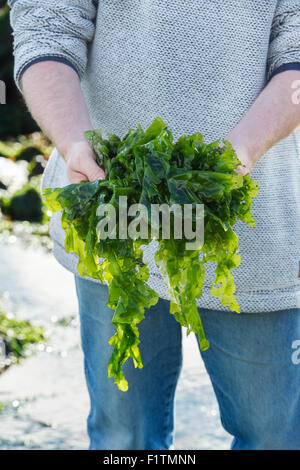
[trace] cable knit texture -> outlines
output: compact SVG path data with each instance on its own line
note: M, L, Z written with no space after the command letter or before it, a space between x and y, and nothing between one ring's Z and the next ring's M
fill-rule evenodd
M224 137L241 119L271 76L283 64L300 63L300 0L190 0L185 2L174 0L147 0L53 1L16 0L8 2L12 5L11 19L15 36L15 72L17 84L23 68L36 58L50 56L63 58L76 67L82 79L82 87L94 127L122 136L139 122L145 129L158 114L163 118L176 138L183 133L202 132L207 142ZM242 311L255 312L299 307L300 287L300 163L299 154L300 132L295 132L267 152L254 167L252 175L260 184L260 191L252 209L258 225L253 230L239 221L236 225L242 261L241 266L233 271L237 288L236 295ZM58 214L51 221L51 235L54 241L54 254L65 267L76 273L77 257L64 251L64 235ZM42 187L62 186L68 183L64 161L55 149L46 168ZM145 250L151 273L149 284L164 298L169 297L153 260L155 244ZM209 288L214 275L214 264L209 264L202 298L197 303L201 307L224 310L218 299L210 297Z
M270 38L270 44L268 56L268 77L270 77L275 70L284 64L299 61L300 39L300 0L279 0L275 15L273 21Z
M47 56L53 56L63 58L70 62L76 69L81 77L84 73L87 61L87 43L92 39L94 32L94 25L93 20L96 13L96 9L93 1L81 0L45 0L20 0L11 0L9 3L12 8L11 18L11 22L14 32L14 48L16 60L15 69L15 78L18 84L23 69L31 62L35 59Z

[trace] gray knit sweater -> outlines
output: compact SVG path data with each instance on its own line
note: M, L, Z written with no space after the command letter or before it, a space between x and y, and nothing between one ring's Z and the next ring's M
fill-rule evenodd
M50 59L65 62L74 68L81 77L82 88L94 126L122 136L139 122L145 129L158 114L164 119L176 138L183 133L203 132L207 142L224 137L240 120L272 75L290 68L300 69L300 0L98 0L11 0L11 18L15 40L15 75L17 84L25 69L36 61ZM257 312L293 308L300 305L300 163L299 154L300 134L296 131L267 152L255 166L251 174L260 184L260 191L252 209L258 226L253 230L241 222L236 224L242 261L240 267L233 271L237 288L237 298L242 311ZM52 218L51 233L54 243L54 254L65 267L76 273L76 256L64 252L64 235L57 215ZM43 187L53 187L68 184L65 165L61 156L54 150L44 175ZM208 267L203 297L197 303L202 307L224 310L217 299L210 297L209 290L215 266ZM153 261L154 245L145 253L150 260L151 275L149 283L162 297L167 298L167 292Z

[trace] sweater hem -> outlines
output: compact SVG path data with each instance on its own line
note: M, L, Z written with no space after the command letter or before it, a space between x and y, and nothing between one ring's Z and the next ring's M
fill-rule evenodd
M250 291L241 293L237 291L235 294L237 302L240 307L240 311L246 313L259 313L276 311L300 308L300 290L273 290L266 293L257 293L257 291ZM77 271L78 257L73 253L66 253L65 248L61 246L58 242L53 241L53 254L58 262L65 268L77 276L82 277ZM231 311L228 307L222 306L219 299L211 296L208 287L203 287L203 296L196 301L198 307L218 311ZM160 278L150 273L147 283L151 288L157 291L157 287L162 281ZM101 281L88 277L83 278L96 283L101 283ZM160 295L160 299L171 300L167 295Z

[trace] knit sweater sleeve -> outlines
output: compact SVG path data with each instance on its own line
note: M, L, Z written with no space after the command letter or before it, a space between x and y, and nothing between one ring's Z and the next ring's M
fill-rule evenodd
M300 70L300 0L278 0L278 1L272 24L268 54L267 65L267 79L270 79L275 74L285 70L294 69Z
M15 64L14 71L16 84L20 89L20 78L25 69L32 64L41 60L57 60L73 67L81 77L85 70L87 61L87 43L92 40L94 33L94 23L97 7L97 1L93 0L9 0L8 3L11 7L10 18L14 36L14 50Z

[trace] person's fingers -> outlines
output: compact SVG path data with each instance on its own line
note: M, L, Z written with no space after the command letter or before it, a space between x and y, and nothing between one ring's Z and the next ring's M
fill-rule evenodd
M72 170L71 169L68 173L68 178L71 184L79 183L80 182L84 181L88 181L88 180L87 176L79 172Z
M98 179L105 179L105 174L103 170L99 167L93 158L87 158L84 162L84 170L82 167L81 171L85 170L84 171L84 174L87 176L89 181L94 181Z
M243 166L239 165L236 169L235 171L239 174L243 176L244 176L248 173L250 172L250 168L249 170L246 166Z

